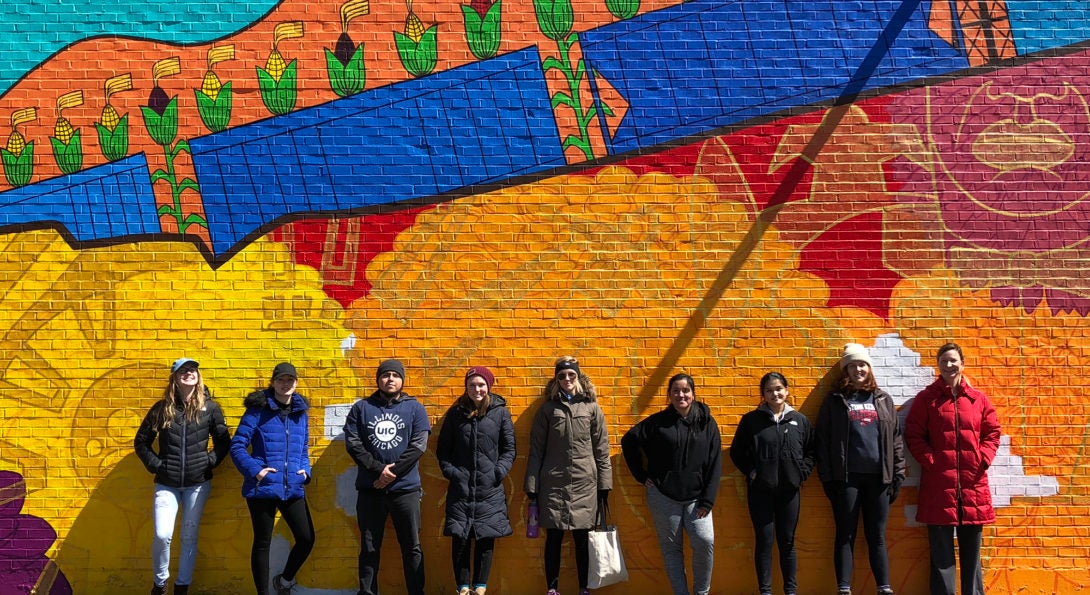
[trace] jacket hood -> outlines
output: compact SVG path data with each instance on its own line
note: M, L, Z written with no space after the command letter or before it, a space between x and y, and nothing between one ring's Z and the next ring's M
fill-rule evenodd
M244 401L245 408L258 407L263 407L270 410L277 411L281 409L278 402L274 400L272 389L262 389L253 392L246 397ZM309 405L302 394L294 392L290 405L292 413L307 410Z

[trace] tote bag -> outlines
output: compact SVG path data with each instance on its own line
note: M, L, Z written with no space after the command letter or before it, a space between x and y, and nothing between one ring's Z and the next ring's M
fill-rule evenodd
M608 524L608 504L605 500L599 502L598 523L589 533L588 545L589 555L588 589L596 589L628 580L628 575L622 552L618 533L615 526Z

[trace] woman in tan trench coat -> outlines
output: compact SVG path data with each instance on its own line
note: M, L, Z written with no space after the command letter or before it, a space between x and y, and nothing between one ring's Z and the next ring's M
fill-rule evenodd
M578 361L569 355L556 360L553 378L548 383L544 391L545 402L535 415L530 437L530 447L524 489L530 499L538 502L540 527L546 528L545 567L548 595L558 595L561 546L565 530L571 530L575 545L576 561L581 595L588 594L588 534L594 524L599 500L605 500L612 485L612 475L608 435L604 415L596 400L596 391L590 379L580 371Z

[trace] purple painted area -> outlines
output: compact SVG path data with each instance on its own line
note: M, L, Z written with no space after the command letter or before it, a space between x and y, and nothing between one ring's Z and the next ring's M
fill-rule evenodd
M71 595L72 589L62 572L55 568L46 554L56 539L56 532L44 519L21 513L26 496L26 486L21 474L10 471L0 471L0 595L28 594L41 581L43 587L46 582L52 584L47 592L51 595Z
M1090 100L1090 80L1084 69L1087 53L1037 62L896 95L888 108L896 123L913 124L925 146L923 168L900 170L906 196L935 196L939 210L948 263L966 285L990 289L993 300L1033 312L1044 300L1055 314L1061 311L1090 312L1090 278L1082 264L1090 255L1084 246L1090 238L1090 119L1086 106Z

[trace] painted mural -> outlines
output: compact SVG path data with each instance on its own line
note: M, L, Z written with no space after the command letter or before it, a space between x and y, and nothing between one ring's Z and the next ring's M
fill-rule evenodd
M340 430L351 403L372 391L374 364L395 355L408 364L406 390L422 399L434 425L458 394L466 367L488 365L513 412L520 450L555 357L575 354L602 393L614 455L614 504L632 579L606 593L646 592L665 581L643 495L618 454L621 434L665 403L664 380L679 369L694 375L728 442L739 417L758 403L758 377L776 369L791 379L793 404L812 419L834 379L841 346L858 341L870 348L879 383L903 410L934 377L934 350L951 339L965 347L970 380L993 398L1004 431L1000 451L989 473L999 519L985 534L985 583L991 593L1075 593L1090 587L1083 562L1090 554L1090 474L1087 470L1090 289L1086 170L1090 161L1090 23L1081 2L709 0L473 0L465 4L393 0L247 2L227 11L219 1L121 2L107 15L90 2L64 3L64 14L33 3L5 12L0 39L0 159L0 525L0 593L136 593L149 588L152 481L132 451L132 437L178 356L194 357L233 428L243 411L242 400L278 361L293 360L310 403L314 482L307 488L318 544L298 578L300 593L353 593L357 585L354 469ZM194 593L248 593L251 529L236 470L218 467L203 522ZM716 509L715 593L754 593L751 530L741 475L726 462ZM524 538L521 452L507 487L516 535L499 541L490 593L540 591L543 541ZM909 594L927 589L927 532L914 521L918 474L911 471L886 535L896 591ZM833 583L828 504L815 481L805 487L798 538L801 593L825 593ZM431 451L424 458L423 533L429 592L450 591L449 546L442 534L444 481ZM390 537L380 580L392 593L405 589ZM854 581L858 593L875 592L861 554ZM278 527L272 556L287 557L287 528ZM576 589L567 565L561 590Z

